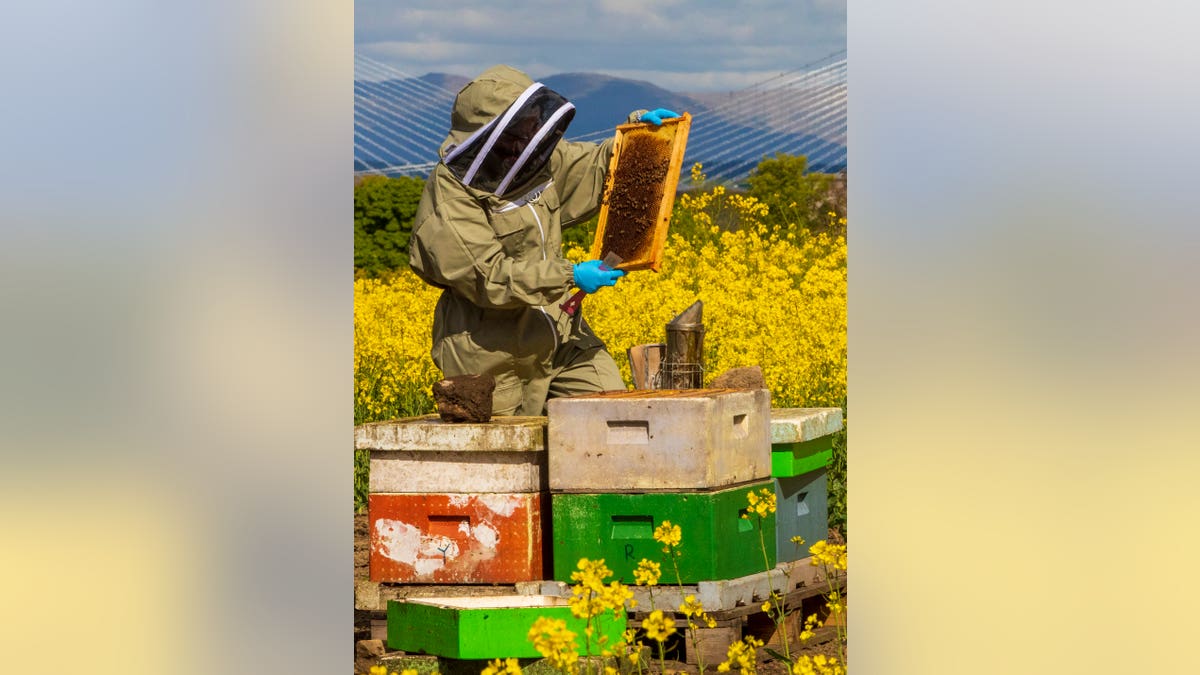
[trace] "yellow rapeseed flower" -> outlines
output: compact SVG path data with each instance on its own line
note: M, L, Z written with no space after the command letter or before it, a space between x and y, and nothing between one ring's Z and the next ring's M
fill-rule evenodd
M516 658L509 658L502 660L498 658L489 662L488 666L481 671L481 675L520 675L522 671ZM400 675L416 675L416 670L406 671Z
M747 499L749 506L748 511L741 516L746 519L751 512L760 518L764 518L777 511L777 499L773 489L761 488L756 494L753 490L747 493Z
M843 571L847 570L847 550L845 545L837 544L830 544L826 541L822 540L815 543L810 547L811 565L816 566L824 566Z
M540 654L554 667L571 674L577 673L579 656L575 643L576 634L566 629L566 624L564 620L545 617L539 617L533 624L528 633L528 638Z
M664 545L664 551L680 545L681 539L681 529L678 525L674 525L668 520L661 523L654 533L654 539Z
M574 617L585 619L597 616L606 610L615 613L624 611L626 601L630 601L633 596L632 591L618 581L614 580L606 586L603 580L612 575L612 571L606 566L603 559L593 561L583 557L577 564L578 571L571 573L571 579L577 583L572 586L572 595L567 602Z
M678 610L688 618L689 625L698 625L702 623L712 629L716 624L715 620L704 611L703 604L695 598L694 594L689 594L684 598L684 602L680 606Z
M635 583L639 586L652 586L656 585L661 577L661 564L642 558L634 572Z
M814 630L819 620L817 614L811 614L805 619L803 628L799 636L800 641L803 642L815 636Z
M819 654L814 656L802 655L792 665L792 675L846 675L846 668L834 657L827 657Z
M662 610L654 610L642 623L642 627L648 638L661 642L666 641L664 640L676 631L673 617L665 616Z
M727 650L727 659L718 666L717 671L722 672L728 672L736 665L744 675L752 675L756 672L757 660L757 650L765 644L752 636L746 636L740 641L732 643Z

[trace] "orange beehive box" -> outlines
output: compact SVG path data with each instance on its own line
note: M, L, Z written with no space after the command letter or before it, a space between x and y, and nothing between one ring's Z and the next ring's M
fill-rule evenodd
M370 531L369 577L372 581L408 583L512 583L544 579L542 532L543 496L539 493L394 494L376 493L368 495Z
M595 236L590 259L602 259L610 252L618 255L622 261L618 266L622 270L660 269L671 214L691 121L691 114L684 112L681 117L666 120L659 126L648 123L618 125Z

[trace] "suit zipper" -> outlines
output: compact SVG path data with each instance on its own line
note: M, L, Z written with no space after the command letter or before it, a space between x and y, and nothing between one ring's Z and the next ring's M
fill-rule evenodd
M547 260L545 232L541 221L532 203L526 203L534 217L538 227L541 240L541 248L543 260ZM553 320L548 313L543 305L538 307L551 329L555 344L557 345L559 341L558 332Z

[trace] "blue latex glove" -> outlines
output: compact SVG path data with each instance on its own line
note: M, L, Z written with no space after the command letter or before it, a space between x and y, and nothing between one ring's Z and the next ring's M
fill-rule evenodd
M575 264L573 270L574 282L577 287L587 293L595 293L601 286L614 286L619 278L625 275L625 270L611 270L599 260L591 260Z
M651 122L656 125L661 125L664 119L680 117L678 113L662 108L659 108L648 112L643 113L639 119L640 122Z

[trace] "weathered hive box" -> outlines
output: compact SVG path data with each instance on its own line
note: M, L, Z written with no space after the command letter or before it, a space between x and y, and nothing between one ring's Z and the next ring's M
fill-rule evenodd
M781 408L771 410L771 424L772 476L779 477L798 476L817 469L824 469L831 460L834 436L843 426L841 408Z
M542 535L544 493L418 494L376 494L368 494L368 516L370 527L369 575L371 581L410 583L512 583L537 580L544 577Z
M777 557L780 562L797 560L808 557L809 546L827 537L828 504L827 467L832 457L834 435L843 428L842 410L838 408L782 408L771 411L772 475L775 479L777 503L776 538ZM806 542L798 547L791 539L798 536Z
M528 638L529 629L540 616L566 622L566 628L580 636L579 643L587 626L586 620L575 618L570 611L567 598L541 595L530 596L504 595L489 597L473 597L413 598L403 602L389 600L387 615L387 647L414 653L425 653L456 659L532 658L541 656ZM622 614L614 619L610 613L604 613L599 619L599 628L591 639L593 646L600 636L607 636L610 645L619 641L626 628L626 616Z
M827 539L828 533L827 471L822 468L799 476L774 478L777 502L776 525L776 557L779 562L789 562L809 557L809 549L816 541ZM793 542L792 537L802 537L805 543L798 545Z
M418 417L359 425L355 430L355 448L370 450L369 493L494 493L538 492L546 489L546 417L498 417L487 423L445 423L436 415Z
M770 396L769 390L694 389L690 390L645 390L601 393L552 399L548 403L549 489L553 492L601 492L712 489L771 477Z
M679 526L681 531L679 567L680 583L737 578L765 570L776 565L775 518L772 514L763 520L764 536L760 543L756 516L741 518L748 506L747 492L774 488L771 480L715 491L583 494L555 493L551 497L554 580L568 581L580 558L603 558L618 580L628 584L634 584L633 572L643 558L656 562L663 561L662 544L654 539L654 532L665 520ZM674 567L669 562L662 565L662 584L676 584Z

